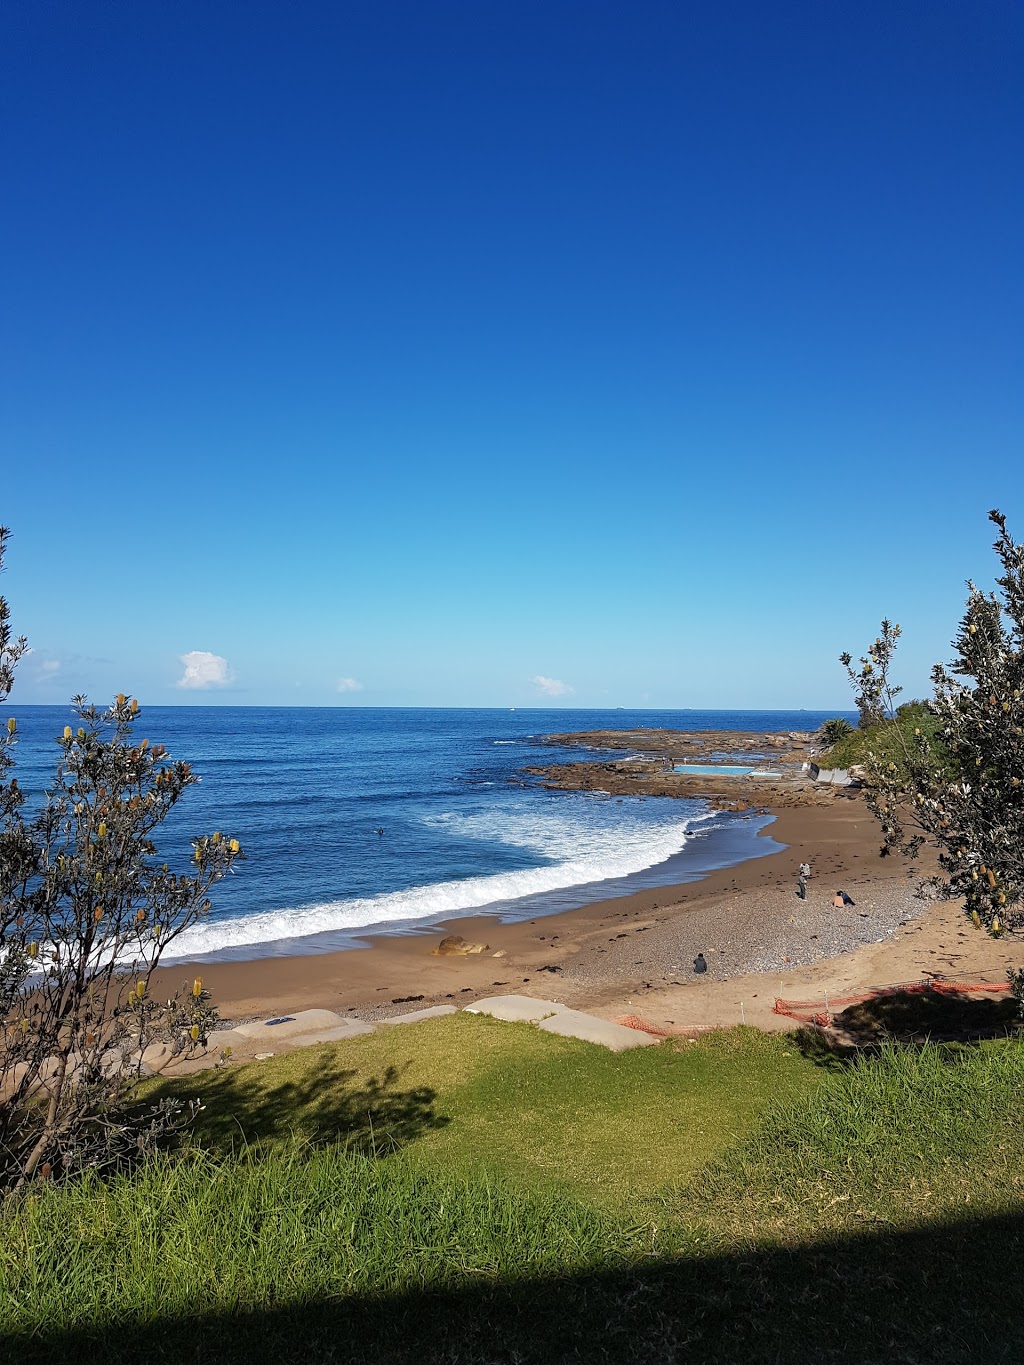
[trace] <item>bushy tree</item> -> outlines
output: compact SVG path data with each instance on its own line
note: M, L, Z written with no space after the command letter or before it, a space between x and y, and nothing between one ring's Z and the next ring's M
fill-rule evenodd
M188 787L198 780L187 763L171 759L162 745L133 737L140 714L137 700L121 695L103 711L74 698L74 720L58 739L53 786L30 806L12 773L18 724L12 717L0 734L0 1187L19 1187L38 1175L55 1176L84 1166L103 1167L143 1148L182 1120L182 1106L169 1100L147 1108L132 1102L147 1048L156 1042L178 1054L205 1045L216 1015L200 979L171 999L153 998L151 975L172 942L210 910L209 891L243 855L237 841L215 834L194 839L191 868L177 873L158 860L153 834ZM25 640L12 638L7 602L0 595L0 703L8 697ZM0 568L8 532L0 530Z
M855 701L859 714L859 727L864 730L891 718L895 715L895 699L902 689L892 684L889 675L892 659L902 631L900 626L883 618L880 634L869 648L866 656L860 658L858 670L854 668L851 653L845 652L840 658L855 692Z
M962 899L969 917L995 934L1024 925L1024 550L1008 533L1004 516L996 510L989 514L999 533L994 546L1001 568L997 593L985 593L969 581L966 609L953 645L956 655L951 665L933 668L934 696L928 704L939 725L933 737L917 726L904 742L905 762L868 760L868 801L883 828L883 851L898 850L915 855L926 840L937 848L942 873L937 886L948 897Z

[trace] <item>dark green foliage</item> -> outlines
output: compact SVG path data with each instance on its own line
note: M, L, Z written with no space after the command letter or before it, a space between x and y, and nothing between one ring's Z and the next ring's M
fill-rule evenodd
M831 748L842 739L853 732L853 728L848 721L843 718L835 718L825 721L817 735L819 742Z
M837 740L831 749L817 760L822 767L848 768L873 762L894 763L901 769L906 763L907 755L915 752L914 741L918 730L929 739L931 760L947 766L949 756L942 745L939 721L926 702L914 701L901 705L894 716L866 729L852 729Z

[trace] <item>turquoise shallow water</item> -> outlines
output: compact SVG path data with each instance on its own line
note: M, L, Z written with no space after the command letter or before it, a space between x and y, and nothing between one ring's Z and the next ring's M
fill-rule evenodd
M236 875L217 889L212 916L177 945L188 957L320 951L350 943L369 931L409 932L452 916L487 911L510 916L551 912L648 885L673 883L775 846L768 839L752 840L765 822L711 812L705 802L544 791L522 776L525 765L606 755L538 745L546 733L605 728L748 729L774 731L815 728L826 716L807 712L729 712L531 711L338 708L244 708L212 707L146 708L137 731L193 764L204 780L188 792L161 832L160 857L184 868L192 835L219 829L240 839L249 856ZM56 759L54 740L70 717L64 707L12 707L19 720L18 777L26 791L38 798Z

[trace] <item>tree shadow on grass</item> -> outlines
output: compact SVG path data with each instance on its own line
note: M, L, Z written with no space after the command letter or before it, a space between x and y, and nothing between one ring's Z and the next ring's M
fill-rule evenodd
M133 1321L130 1304L119 1305L108 1323L76 1332L49 1325L32 1338L0 1338L0 1356L16 1365L56 1365L90 1359L113 1365L200 1362L289 1365L559 1365L608 1362L617 1365L753 1365L895 1365L997 1365L1018 1360L1024 1347L1024 1286L1014 1270L1024 1249L1022 1216L1008 1214L899 1232L882 1232L787 1248L771 1247L740 1253L643 1260L551 1278L526 1277L502 1282L479 1278L375 1296L338 1293L261 1310Z
M804 1027L795 1031L794 1038L803 1055L830 1070L847 1065L859 1057L877 1051L890 1042L912 1047L939 1042L967 1044L1014 1035L1018 1021L1017 1002L1011 997L996 997L938 989L886 994L852 1005L833 1017L833 1028Z
M193 1130L193 1137L201 1146L227 1152L244 1143L271 1144L296 1137L315 1144L340 1142L357 1151L376 1153L398 1149L431 1130L446 1126L450 1119L436 1112L436 1091L426 1086L402 1087L403 1067L389 1066L379 1078L367 1078L338 1064L329 1050L324 1049L321 1065L307 1068L300 1077L268 1085L260 1068L249 1065L225 1068L169 1082L167 1092L183 1097L198 1097L203 1107Z

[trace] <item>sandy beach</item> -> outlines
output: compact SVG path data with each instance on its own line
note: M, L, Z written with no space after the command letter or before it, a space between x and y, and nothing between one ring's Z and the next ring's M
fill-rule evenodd
M275 957L192 966L178 962L161 971L160 980L169 987L201 974L227 1023L319 1006L366 1021L442 1003L462 1006L480 997L511 992L547 998L611 1018L634 1012L660 1025L726 1027L743 1022L767 1029L793 1028L793 1020L772 1012L776 997L803 999L934 976L997 980L1021 960L1020 946L1013 938L994 941L968 924L958 906L921 899L916 887L930 865L880 857L877 826L859 794L836 792L809 805L782 804L762 833L787 846L779 852L711 873L699 882L656 888L525 922L503 924L485 915L436 926L429 934L370 937L365 948L311 956ZM467 956L438 956L433 950L450 933L486 949ZM806 901L796 897L796 869L805 860L812 868ZM832 897L842 887L856 903L841 911L832 908ZM710 967L706 975L695 976L692 961L702 951Z

